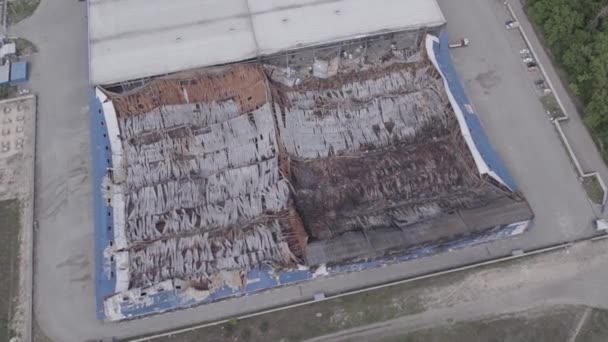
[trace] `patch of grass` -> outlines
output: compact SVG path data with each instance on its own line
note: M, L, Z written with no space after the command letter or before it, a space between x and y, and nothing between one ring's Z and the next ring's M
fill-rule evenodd
M17 87L13 85L3 85L1 86L0 87L0 100L9 99L7 98L15 97L17 94Z
M608 311L602 310L592 310L584 324L583 324L575 342L603 342L608 341Z
M35 53L38 52L37 48L33 43L26 39L22 38L11 39L15 44L17 56L27 56Z
M8 6L7 19L9 24L12 25L17 23L27 18L32 15L40 3L40 0L13 0L8 2Z
M456 341L479 342L496 342L503 341L514 342L545 341L568 341L572 331L576 326L584 307L563 307L551 308L541 311L530 311L511 315L495 317L476 321L458 322L453 324L441 325L408 333L404 335L391 337L381 341L385 342L433 342ZM575 341L587 341L578 339Z
M7 201L0 201L0 238L0 341L9 341L11 337L12 333L9 328L13 313L14 297L17 291L18 285L18 263L20 222L20 205L18 200L9 200Z
M259 327L260 331L264 333L268 332L270 325L269 327L269 322L266 320L264 320L260 325Z
M553 119L557 119L559 118L566 117L565 116L558 103L554 95L552 94L546 94L541 97L541 101L545 110L549 116Z
M593 176L583 178L583 184L589 198L592 201L597 204L602 204L604 193L603 189L601 187L597 177Z
M4 339L2 340L7 342L12 335L10 332L9 323L9 321L5 319L0 319L0 338Z

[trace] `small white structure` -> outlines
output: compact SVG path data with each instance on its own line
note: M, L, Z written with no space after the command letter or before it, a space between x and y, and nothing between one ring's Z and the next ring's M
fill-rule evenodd
M10 55L15 55L16 53L16 47L15 43L6 43L8 44L3 44L0 48L0 58L3 58Z
M608 220L604 219L598 219L595 221L596 229L597 231L604 232L608 232Z
M326 298L325 293L315 293L314 296L314 301L318 301L323 300Z

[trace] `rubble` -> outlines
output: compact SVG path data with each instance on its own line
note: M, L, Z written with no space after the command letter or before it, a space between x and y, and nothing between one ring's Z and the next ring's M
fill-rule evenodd
M128 279L128 290L151 287L169 281L181 281L205 297L215 289L244 287L247 271L264 266L280 269L300 269L303 263L322 265L373 258L437 241L478 233L497 225L525 219L530 209L518 195L480 175L459 128L441 78L418 43L402 42L396 34L374 42L358 42L316 54L306 50L280 58L193 71L155 79L138 89L121 94L105 91L116 111L122 158L111 184L113 207L124 224L117 224L126 243L114 246L113 253L121 253L123 280ZM495 206L509 208L506 213L481 219L476 211ZM291 66L289 60L301 61Z

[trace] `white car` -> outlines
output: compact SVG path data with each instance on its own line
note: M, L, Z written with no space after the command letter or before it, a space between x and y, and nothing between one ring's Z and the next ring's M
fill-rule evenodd
M521 60L525 63L530 63L534 61L533 58L527 57L529 58L524 58Z
M530 54L530 50L526 48L522 49L519 51L520 55L525 55Z
M514 28L520 27L518 22L513 20L510 20L505 22L505 26L507 30Z

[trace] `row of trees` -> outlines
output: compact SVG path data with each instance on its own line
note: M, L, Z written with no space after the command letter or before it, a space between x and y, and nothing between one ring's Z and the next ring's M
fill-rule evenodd
M599 145L605 160L608 160L608 0L528 0L527 12L530 18L543 32L547 46L568 75L570 90L577 95L584 106L584 120L592 132Z

